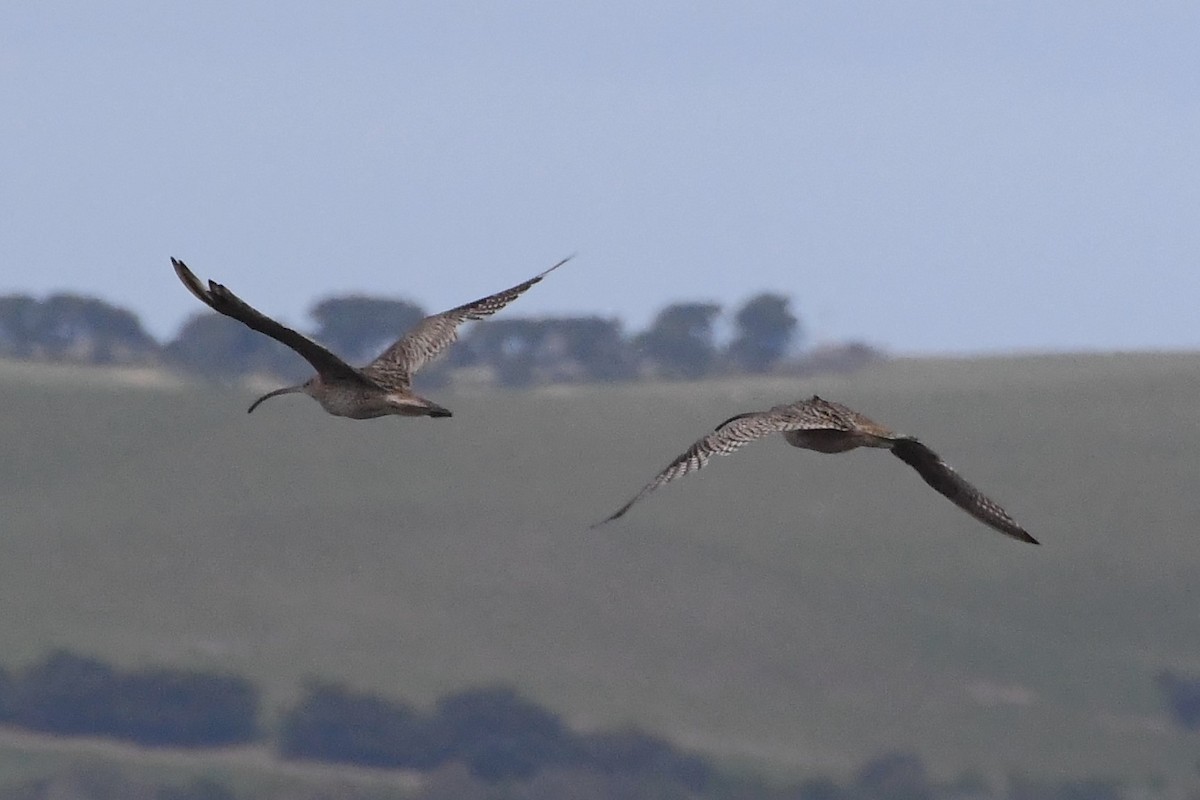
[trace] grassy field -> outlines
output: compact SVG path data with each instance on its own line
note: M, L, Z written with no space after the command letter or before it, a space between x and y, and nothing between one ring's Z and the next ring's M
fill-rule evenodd
M10 669L62 646L124 665L163 663L225 669L259 680L273 709L291 699L306 676L319 676L422 703L465 685L508 681L584 728L632 721L724 758L754 762L787 774L838 773L885 749L916 751L938 774L1193 776L1200 744L1172 727L1152 680L1161 667L1200 672L1200 353L897 361L847 377L430 394L455 412L454 419L348 421L329 417L305 397L284 397L247 416L251 393L143 374L0 363L2 537L0 631ZM1035 548L992 533L932 492L901 462L877 450L830 457L764 441L658 492L615 524L588 531L690 442L730 414L806 396L816 391L923 439L1002 504L1044 543Z

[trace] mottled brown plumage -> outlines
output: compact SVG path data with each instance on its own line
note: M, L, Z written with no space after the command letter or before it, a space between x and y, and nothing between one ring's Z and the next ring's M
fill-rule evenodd
M447 349L457 338L457 328L466 321L484 319L503 308L568 260L564 259L545 271L514 287L426 318L361 370L351 366L322 346L254 309L221 284L209 280L207 289L182 261L171 258L176 274L193 295L217 312L230 317L290 347L310 363L318 374L303 384L277 389L257 399L249 408L250 413L266 399L286 393L305 393L317 400L329 414L359 419L391 415L445 417L452 416L450 411L414 393L410 387L412 375Z
M814 396L810 399L774 407L766 411L743 413L728 419L670 463L631 500L596 526L618 519L646 495L667 483L705 466L713 455L729 455L752 441L780 432L791 445L824 453L839 453L860 447L888 448L894 455L915 469L926 483L981 522L1013 538L1035 544L1039 543L1001 508L959 475L935 453L915 438L898 434L846 406Z

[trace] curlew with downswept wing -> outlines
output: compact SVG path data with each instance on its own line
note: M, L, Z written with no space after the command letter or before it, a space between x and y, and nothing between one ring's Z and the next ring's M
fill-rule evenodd
M1034 544L1039 543L1002 508L963 478L933 451L914 437L900 435L841 404L827 401L815 395L810 399L774 407L768 410L739 414L726 420L671 462L622 507L592 527L599 526L623 516L636 503L667 483L705 466L713 456L732 454L750 442L779 433L793 446L825 453L838 453L861 447L887 448L898 458L914 468L926 483L979 521L1015 539Z
M249 408L251 412L266 399L288 393L305 393L317 400L328 413L359 419L390 415L447 417L452 415L449 410L412 392L410 387L413 374L448 348L457 338L457 328L467 321L484 319L502 309L550 273L568 261L569 257L523 283L450 310L426 317L369 364L361 369L353 367L318 343L256 310L224 286L211 280L206 287L181 260L171 259L176 274L190 292L212 309L284 344L306 359L318 373L303 384L280 388L258 398Z

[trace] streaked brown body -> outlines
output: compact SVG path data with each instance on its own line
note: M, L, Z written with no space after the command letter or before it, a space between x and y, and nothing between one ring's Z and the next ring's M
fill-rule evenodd
M458 327L466 321L483 319L503 308L569 259L565 259L544 272L514 287L424 319L369 364L359 369L351 366L322 346L251 307L222 285L210 280L206 288L182 261L172 258L172 264L177 275L189 291L212 309L288 346L309 362L318 373L303 384L280 388L258 398L249 408L249 413L267 399L284 394L303 393L313 398L331 415L357 419L367 419L390 415L444 417L453 415L449 410L413 392L410 387L412 375L425 364L437 357L456 340Z
M792 446L829 454L841 453L861 447L890 448L890 442L876 435L848 432L821 430L803 431L784 431L783 437Z
M818 427L783 430L783 438L792 446L829 454L841 453L861 447L870 447L890 449L896 433L846 406L815 397L807 402L810 411L825 411L825 416L819 419L844 427L826 428ZM776 407L794 412L795 405Z
M1039 543L998 505L965 480L935 453L913 437L898 434L846 406L814 396L810 399L774 407L766 411L742 413L728 419L674 460L624 506L597 525L619 518L648 493L675 479L705 466L713 455L726 455L757 439L779 432L793 446L828 454L838 454L861 447L886 449L916 470L926 483L981 522L1013 538L1035 544Z
M317 401L325 411L332 415L356 419L368 419L391 415L408 416L438 416L430 412L440 407L410 392L395 391L389 392L384 388L363 387L347 382L327 383L319 374L303 384L303 392Z

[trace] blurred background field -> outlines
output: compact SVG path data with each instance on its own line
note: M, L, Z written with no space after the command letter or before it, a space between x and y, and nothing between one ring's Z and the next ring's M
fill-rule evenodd
M632 722L724 760L787 775L848 770L879 751L914 751L936 772L1179 779L1194 773L1198 742L1172 723L1153 680L1161 670L1199 671L1200 478L1200 354L1180 353L895 360L848 376L431 392L454 418L352 422L325 416L312 401L288 397L247 416L250 392L143 371L0 363L3 557L0 563L0 633L9 670L60 646L125 666L164 664L224 670L249 677L266 691L267 718L314 676L425 705L444 692L482 683L510 683L583 729ZM1009 510L1044 544L1033 548L996 535L957 510L886 452L857 452L836 458L794 450L778 439L759 443L653 495L616 523L588 531L687 445L724 417L815 393L839 400L896 429L919 436Z

